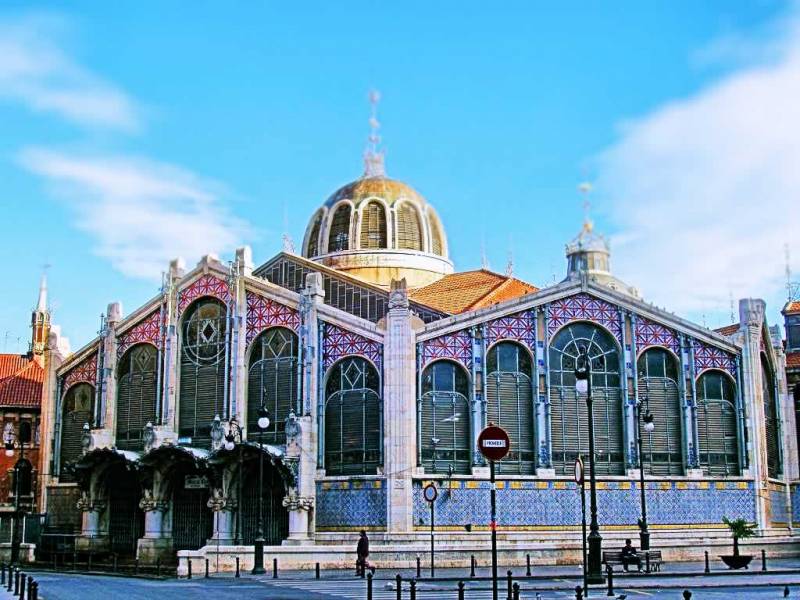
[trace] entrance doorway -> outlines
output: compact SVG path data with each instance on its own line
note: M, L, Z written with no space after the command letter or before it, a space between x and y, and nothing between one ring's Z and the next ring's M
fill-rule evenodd
M144 535L144 513L139 507L142 491L135 472L127 470L123 465L112 467L107 476L106 484L109 491L109 529L110 551L124 557L135 557L138 539Z

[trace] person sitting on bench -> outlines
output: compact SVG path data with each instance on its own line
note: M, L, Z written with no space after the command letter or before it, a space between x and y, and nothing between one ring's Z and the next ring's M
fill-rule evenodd
M637 566L637 570L641 573L641 560L637 553L636 548L632 546L630 539L625 539L625 545L621 551L621 557L624 570L627 573L629 565L634 564Z

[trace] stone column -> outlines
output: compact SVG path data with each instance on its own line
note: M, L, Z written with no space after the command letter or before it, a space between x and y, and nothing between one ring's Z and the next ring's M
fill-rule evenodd
M144 512L145 519L144 536L137 541L137 558L142 561L154 563L157 559L163 559L171 556L173 549L173 541L170 528L165 529L165 519L168 515L169 509L169 501L154 497L153 491L145 488L143 497L138 505Z
M81 534L75 539L75 549L79 552L104 552L109 550L109 543L106 518L104 519L107 503L105 499L92 499L89 493L84 492L77 504L77 508L82 511L82 523Z
M213 534L209 544L230 545L234 544L234 531L237 503L236 499L232 498L230 495L226 495L221 488L213 488L211 492L211 496L207 503L208 507L212 509L213 515Z
M747 453L750 458L750 472L753 477L756 494L756 518L758 527L763 530L768 526L769 491L767 477L766 438L764 404L760 352L760 344L765 311L765 302L760 299L747 298L739 301L740 322L744 325L743 347L741 367L741 378L742 386L741 395L746 414L747 426L749 432Z
M230 389L232 412L241 424L247 424L247 401L245 393L245 384L247 377L247 363L246 359L247 343L247 302L245 282L245 277L252 274L253 267L251 249L246 246L237 249L234 264L234 284L230 289L235 301L232 322L231 372ZM246 431L246 425L242 428Z
M416 464L416 373L415 335L413 331L406 284L404 280L391 282L384 348L384 387L383 391L384 467L387 489L387 528L389 533L406 533L412 531L413 523L412 482L412 471Z
M161 426L159 438L170 439L177 441L176 431L177 367L180 350L178 342L177 296L176 289L180 279L185 275L183 263L179 258L171 261L167 278L165 319L163 325L165 329L164 340L162 404Z

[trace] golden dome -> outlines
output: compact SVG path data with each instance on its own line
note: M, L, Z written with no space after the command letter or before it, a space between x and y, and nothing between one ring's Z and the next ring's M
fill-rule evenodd
M366 200L380 198L390 206L403 199L411 201L423 206L427 204L424 198L410 186L402 182L384 177L374 177L362 178L347 184L340 188L330 196L323 206L330 208L342 199L350 200L356 208Z

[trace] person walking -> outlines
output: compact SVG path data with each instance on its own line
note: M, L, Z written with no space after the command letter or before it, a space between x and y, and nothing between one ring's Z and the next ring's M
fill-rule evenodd
M369 554L369 539L365 530L361 530L359 536L356 552L357 552L356 572L356 576L363 576L365 572L365 569L369 568L374 575L376 568L370 565L368 560Z

